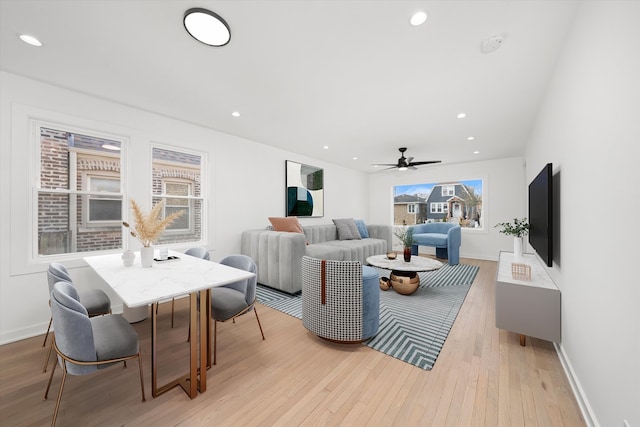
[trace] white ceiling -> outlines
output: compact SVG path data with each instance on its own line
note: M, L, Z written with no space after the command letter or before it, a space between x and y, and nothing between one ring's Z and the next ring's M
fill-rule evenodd
M375 172L372 163L394 163L399 156L397 148L405 146L416 161L436 159L453 163L521 155L574 13L577 1L502 0L498 1L408 1L267 0L199 1L0 0L0 66L3 70L200 125L290 151L362 171ZM231 27L231 43L219 49L196 42L182 27L183 12L192 7L205 7L221 15ZM481 41L497 34L506 37L500 49L492 53L481 53ZM420 8L430 15L422 27L411 27L408 22L411 14ZM38 49L18 40L23 32L38 37L44 45ZM460 111L468 114L464 120L455 118ZM238 119L231 116L232 110L242 113Z

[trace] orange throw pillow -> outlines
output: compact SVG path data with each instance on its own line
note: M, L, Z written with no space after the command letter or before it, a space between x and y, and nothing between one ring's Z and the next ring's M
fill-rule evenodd
M274 231L291 232L303 233L303 230L296 216L290 217L270 217L268 218L274 229Z

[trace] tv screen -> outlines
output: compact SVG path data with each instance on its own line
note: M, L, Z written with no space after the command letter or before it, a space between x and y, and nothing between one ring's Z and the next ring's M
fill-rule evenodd
M552 195L552 164L548 163L532 181L529 185L529 222L530 226L529 235L529 242L536 252L548 266L552 266L553 254L552 234L553 229L552 218L553 218Z

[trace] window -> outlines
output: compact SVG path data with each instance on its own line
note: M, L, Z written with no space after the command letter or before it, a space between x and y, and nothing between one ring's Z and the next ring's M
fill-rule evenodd
M195 153L169 148L154 146L152 150L152 195L153 205L164 201L163 215L167 216L176 212L183 212L183 214L170 224L160 238L157 243L162 244L202 241L205 217L203 191L203 174L204 154Z
M483 217L483 212L485 208L483 194L483 179L470 179L472 180L448 181L444 183L429 183L394 186L394 225L408 225L428 222L452 222L459 223L461 227L484 230Z
M431 203L430 208L430 212L433 213L447 213L448 211L448 207L447 203Z
M39 152L38 179L36 183L37 235L37 250L38 256L107 250L122 248L122 241L123 232L120 223L122 217L121 164L120 153L124 140L83 131L77 132L62 126L35 123Z
M455 195L455 185L442 185L441 190L442 197L443 196L451 196Z

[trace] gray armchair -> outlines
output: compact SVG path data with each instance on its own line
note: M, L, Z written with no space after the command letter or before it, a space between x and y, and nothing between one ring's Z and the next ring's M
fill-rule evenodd
M59 281L53 287L50 300L55 334L53 346L58 357L58 361L63 371L61 383L51 425L55 425L64 386L67 374L76 375L86 375L120 362L125 362L131 359L138 359L142 401L146 400L144 390L143 372L139 346L138 335L130 324L120 315L112 315L89 318L87 311L79 300L79 296L75 288L69 282ZM57 363L54 363L44 396L46 401Z
M216 364L217 332L217 323L229 320L235 321L235 318L251 311L255 313L256 318L263 340L265 338L255 306L256 295L257 273L257 268L254 262L250 257L243 255L231 255L222 259L219 263L229 266L254 273L255 274L252 278L218 287L212 288L211 293L211 312L214 323L214 348L213 355L214 359L213 364Z
M88 313L89 317L111 314L111 303L109 298L103 290L95 289L84 291L78 291L80 303L84 306ZM73 282L66 268L61 264L53 261L49 266L47 273L49 293L50 295L55 284L60 281L64 281L73 284ZM52 342L47 353L42 372L46 372L47 367L53 347L53 342ZM53 318L51 316L42 346L45 346L51 327Z

